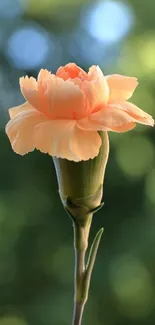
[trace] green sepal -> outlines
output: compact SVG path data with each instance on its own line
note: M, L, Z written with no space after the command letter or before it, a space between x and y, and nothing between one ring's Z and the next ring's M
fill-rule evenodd
M101 138L102 144L100 148L99 153L95 158L84 161L75 162L64 159L53 157L58 182L59 190L59 194L62 202L66 211L68 211L73 217L77 217L79 220L84 219L87 214L93 213L99 210L102 206L101 202L103 194L103 187L105 170L108 158L109 150L109 143L108 136L107 132L98 132Z
M82 205L75 205L70 198L67 197L65 201L63 201L63 205L67 213L71 218L74 222L78 223L84 226L87 221L88 217L96 212L102 208L104 204L104 202L99 205L96 207L92 209L88 208L88 206Z

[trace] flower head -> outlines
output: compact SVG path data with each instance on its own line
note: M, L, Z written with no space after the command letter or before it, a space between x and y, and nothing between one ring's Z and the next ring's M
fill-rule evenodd
M138 83L135 78L118 75L110 75L105 77L98 66L92 66L87 73L72 62L58 69L55 75L43 69L40 71L37 79L25 77L20 78L20 85L21 91L26 101L24 104L10 109L9 112L11 119L6 126L6 132L10 140L13 150L18 154L23 155L36 149L55 157L64 158L77 162L83 160L87 160L97 156L102 143L98 131L104 131L125 132L134 128L137 123L153 126L154 122L151 116L136 106L127 101L132 95Z

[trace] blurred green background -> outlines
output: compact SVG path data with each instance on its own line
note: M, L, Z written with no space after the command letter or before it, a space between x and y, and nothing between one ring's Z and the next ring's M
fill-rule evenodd
M102 68L105 74L117 73L138 77L140 84L132 100L137 105L155 117L155 0L114 1L54 0L0 0L0 121L0 244L0 325L71 325L73 302L73 269L74 257L72 245L72 226L69 218L64 211L59 199L56 178L52 158L37 151L23 157L16 155L12 150L3 128L8 120L8 108L23 103L23 99L19 89L19 77L26 75L36 76L41 66L55 72L58 67L69 62L74 62L87 70L90 65L97 64ZM154 130L143 126L138 126L134 131L120 135L110 133L111 151L104 184L104 208L95 215L90 237L90 242L101 225L105 229L92 279L89 301L86 308L83 325L142 325L155 324L155 135Z

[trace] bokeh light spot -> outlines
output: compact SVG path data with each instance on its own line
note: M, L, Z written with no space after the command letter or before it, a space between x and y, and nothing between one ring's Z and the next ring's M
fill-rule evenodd
M94 64L99 64L101 68L102 67L104 61L104 70L106 66L106 65L110 65L111 63L115 63L120 54L120 47L113 44L106 44L105 42L101 42L97 39L95 39L83 29L79 28L71 33L68 42L68 48L69 52L75 59L78 63L80 66L83 61L87 67ZM87 50L90 49L89 51Z
M152 72L151 73L155 71L155 62L154 58L155 48L155 34L150 34L148 35L144 35L146 36L141 39L140 38L139 44L140 42L139 47L140 45L139 49L141 48L141 50L139 50L139 59L140 57L141 62L143 65L143 69L145 69L148 73Z
M111 284L115 294L117 300L120 306L121 311L125 314L130 318L141 317L148 315L153 307L152 303L153 293L153 289L149 273L141 261L137 258L131 255L125 255L117 258L113 261L111 265L110 274Z
M145 32L145 34L139 35L132 38L126 43L124 44L124 48L122 48L121 54L119 60L119 64L121 71L122 71L126 74L128 73L132 76L136 75L140 77L144 77L144 82L148 82L150 79L154 80L155 66L154 54L155 50L155 33L153 32Z
M7 47L6 52L8 56L14 65L19 69L34 69L41 66L45 61L47 58L50 48L50 40L48 35L44 29L39 26L33 26L29 25L22 28L17 29L11 36L8 40L8 43Z
M134 20L134 16L132 11L130 7L122 2L117 2L108 0L110 1L105 1L99 2L92 6L81 16L82 24L88 31L93 37L101 41L104 41L108 43L111 43L119 41L129 32L133 24Z
M5 18L13 19L22 14L23 13L23 9L21 5L21 1L19 0L0 0L0 17Z
M117 146L116 153L116 159L118 163L118 164L124 173L128 176L137 177L141 177L147 172L148 172L152 164L154 157L154 147L151 141L144 136L129 136L128 139L126 137L125 141L120 141L120 145Z

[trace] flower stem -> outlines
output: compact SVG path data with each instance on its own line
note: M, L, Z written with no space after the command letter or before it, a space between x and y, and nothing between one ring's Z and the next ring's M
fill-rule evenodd
M85 264L85 256L88 245L88 240L92 218L93 214L90 214L84 223L73 220L74 236L74 240L75 262L75 266L74 289L74 307L73 320L72 325L82 325L82 318L85 304L88 298L88 295L92 270L94 265L99 244L103 231L103 229L100 230L96 236L92 245L89 256L87 264Z
M84 305L85 304L76 302L75 304L73 317L73 321L72 325L81 325L82 323L82 318L84 309Z
M81 325L83 312L84 310L85 301L82 296L83 296L83 280L85 272L85 255L88 244L88 240L89 232L90 225L86 227L74 221L73 220L74 236L74 244L75 260L75 264L74 285L74 308L73 321L72 325ZM89 223L90 224L91 223L91 219Z

